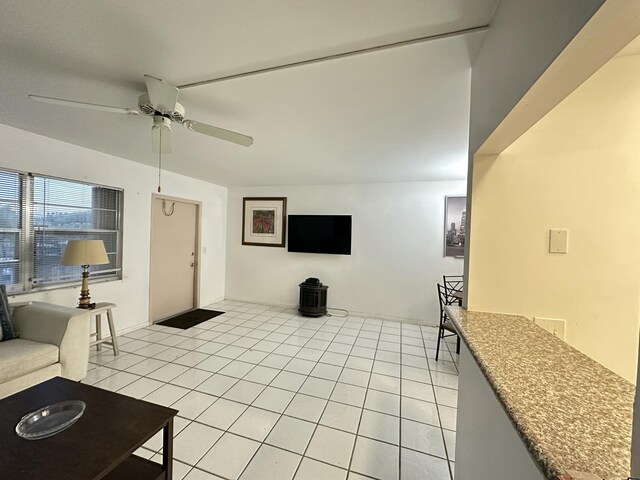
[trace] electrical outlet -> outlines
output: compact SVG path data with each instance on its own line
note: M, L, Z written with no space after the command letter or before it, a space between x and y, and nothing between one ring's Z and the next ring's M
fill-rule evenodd
M565 340L566 326L566 320L562 319L558 319L538 317L533 317L533 322L542 328L546 330L556 336L562 340Z

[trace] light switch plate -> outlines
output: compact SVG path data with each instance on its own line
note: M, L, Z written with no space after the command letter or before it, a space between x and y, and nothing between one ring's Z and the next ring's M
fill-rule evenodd
M566 254L568 251L568 230L564 229L550 229L549 234L549 253L557 253Z

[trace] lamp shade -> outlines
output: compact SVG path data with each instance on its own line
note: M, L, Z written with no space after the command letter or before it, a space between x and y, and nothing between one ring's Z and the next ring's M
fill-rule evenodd
M108 264L109 260L102 240L69 240L67 244L64 254L61 261L62 265L91 265Z

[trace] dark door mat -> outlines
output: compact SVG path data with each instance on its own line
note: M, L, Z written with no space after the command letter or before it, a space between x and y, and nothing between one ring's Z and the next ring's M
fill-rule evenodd
M225 313L226 312L201 309L196 309L175 316L157 323L159 325L183 329L187 329L194 326Z

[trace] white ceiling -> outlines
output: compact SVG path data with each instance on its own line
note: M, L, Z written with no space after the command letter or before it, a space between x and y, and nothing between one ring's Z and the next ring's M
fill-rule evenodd
M139 94L144 92L143 73L151 74L178 85L362 48L487 25L498 0L227 0L142 1L0 0L0 122L33 132L150 165L157 165L157 156L151 153L151 119L37 103L26 99L29 93L134 108ZM165 169L224 185L322 184L459 179L466 177L470 60L479 47L483 33L474 33L182 90L179 100L186 107L187 117L254 136L254 146L245 148L193 133L175 124L172 133L173 153L162 157Z

